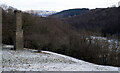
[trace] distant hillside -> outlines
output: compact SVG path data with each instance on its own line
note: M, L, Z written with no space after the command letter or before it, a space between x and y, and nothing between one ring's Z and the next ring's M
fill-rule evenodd
M76 16L83 13L87 11L89 11L89 9L85 8L81 8L83 9L74 9L64 10L55 14L51 15L54 17L60 18L61 19L73 16Z
M31 14L36 14L43 17L47 17L48 16L56 13L56 11L52 11L42 10L27 10L24 12L27 12Z
M89 31L97 33L101 33L101 35L106 36L107 34L111 35L115 35L119 36L120 34L120 7L114 7L112 8L99 8L91 10L81 14L74 16L69 17L71 18L67 18L63 20L65 22L71 25L81 32L85 34L85 31ZM61 14L61 16L60 15L59 13L57 16L57 13L56 16L53 17L58 17L58 16L61 17L63 17L64 18L63 15ZM60 13L64 13L62 12ZM69 15L69 12L68 13Z

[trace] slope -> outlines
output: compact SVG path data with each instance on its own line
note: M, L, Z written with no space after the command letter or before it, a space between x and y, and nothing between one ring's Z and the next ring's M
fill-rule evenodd
M14 51L7 49L3 49L3 71L118 71L118 68L117 67L107 66L97 65L90 63L80 60L67 56L51 52L47 51L43 51L40 53L36 53L32 50L25 49L22 51Z

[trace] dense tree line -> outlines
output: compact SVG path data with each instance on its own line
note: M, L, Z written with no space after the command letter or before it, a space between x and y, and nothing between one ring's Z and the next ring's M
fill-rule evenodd
M88 11L90 10L87 8L80 8L82 9L77 8L79 9L74 9L64 10L55 14L54 14L49 17L53 17L61 19L70 18L70 17L79 15Z
M90 37L88 42L88 40L85 39L89 37L89 36L81 35L79 35L79 32L72 26L67 23L64 22L56 18L50 17L41 17L34 15L33 15L23 12L23 19L22 17L23 22L24 38L24 47L33 49L54 51L55 52L67 55L80 59L91 62L99 64L109 65L120 66L119 61L119 55L120 53L116 53L117 50L111 51L109 49L108 43L104 41L100 42L98 41L100 40L96 40L95 43L92 43L92 39ZM3 38L2 40L4 44L14 44L15 30L15 16L14 11L15 9L11 7L6 8L8 9L3 9L3 24L2 28L3 32Z
M75 16L67 17L62 17L62 22L63 21L71 25L77 29L78 29L79 32L83 34L90 34L90 35L94 33L95 34L106 37L107 36L116 36L119 40L120 38L119 39L120 35L120 7L114 7L110 8L98 8L86 11L79 14ZM67 14L61 13L56 13L58 14L53 16L60 19L61 19L60 15L61 17L61 15L63 16ZM68 12L71 12L71 10L68 10Z

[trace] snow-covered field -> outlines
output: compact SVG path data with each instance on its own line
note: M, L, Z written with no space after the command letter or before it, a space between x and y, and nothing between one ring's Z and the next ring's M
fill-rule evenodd
M41 53L37 53L33 52L33 50L24 49L23 51L15 51L7 49L3 49L2 54L3 52L3 71L118 71L118 68L116 67L107 66L97 65L90 63L80 60L74 58L59 54L47 51L42 51Z

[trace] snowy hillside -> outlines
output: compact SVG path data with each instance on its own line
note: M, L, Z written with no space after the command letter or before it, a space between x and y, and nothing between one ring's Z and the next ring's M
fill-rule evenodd
M41 53L37 53L32 50L25 49L22 51L15 51L7 49L3 49L3 71L118 71L118 68L116 67L107 66L97 65L90 63L80 60L74 58L59 54L47 51L42 51Z
M95 41L99 41L99 43L106 43L107 46L108 44L110 51L114 48L116 48L116 52L120 52L120 41L114 39L110 39L103 37L91 36L88 38L85 39L89 41L91 40L92 43L95 43ZM104 47L104 44L103 45Z
M29 13L32 14L36 14L43 17L46 17L53 14L58 13L56 11L52 11L42 10L26 10L28 11L24 11Z

